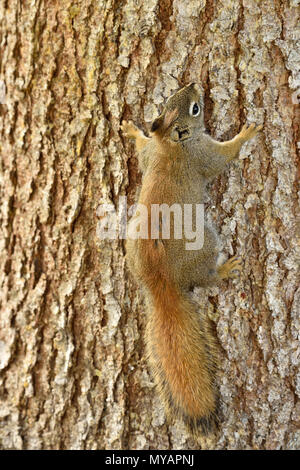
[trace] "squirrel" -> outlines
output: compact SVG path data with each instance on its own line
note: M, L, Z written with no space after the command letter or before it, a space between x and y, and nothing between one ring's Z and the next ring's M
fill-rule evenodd
M150 234L153 224L149 215L152 204L178 204L182 207L186 204L203 204L206 184L223 171L231 160L237 159L242 145L257 134L262 129L261 125L243 126L240 132L231 140L219 143L206 133L204 122L204 108L203 91L199 85L191 83L178 91L168 99L162 113L152 122L150 139L130 121L123 121L121 127L124 137L134 138L139 158L139 166L143 174L142 184L138 201L148 209L147 215L140 215L140 220L148 223L148 237L126 237L126 255L130 271L144 288L147 309L146 336L145 340L147 356L159 394L165 407L167 417L181 417L193 433L200 432L207 434L217 428L220 420L220 400L217 379L219 357L217 340L211 329L210 321L204 313L198 312L195 304L190 298L189 291L195 286L205 287L220 284L224 279L237 277L242 268L241 260L234 256L218 267L219 244L215 230L204 222L204 241L201 249L187 250L185 236L178 240L174 235L174 221L170 238L163 238L159 222L159 236L153 239ZM128 226L137 222L134 215Z

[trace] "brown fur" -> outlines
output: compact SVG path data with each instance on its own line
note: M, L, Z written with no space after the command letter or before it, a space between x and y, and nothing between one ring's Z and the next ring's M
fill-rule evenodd
M186 239L175 239L172 235L173 221L171 225L171 239L162 239L160 226L158 239L151 239L151 204L182 204L203 203L206 183L222 171L230 160L237 157L242 144L257 134L261 127L245 127L233 140L222 143L215 141L205 133L203 117L203 101L201 91L197 85L191 84L183 88L169 99L163 112L152 124L152 138L148 138L131 123L124 122L122 128L125 135L136 139L140 166L144 174L139 201L148 208L148 239L127 239L127 257L131 271L144 288L149 312L146 334L147 355L159 393L164 403L168 415L177 415L183 418L192 430L201 429L204 433L212 430L218 419L219 409L219 400L216 380L218 357L216 340L210 329L209 320L196 307L190 299L188 292L195 284L203 287L220 283L224 279L235 276L237 271L241 270L241 262L236 258L232 258L221 266L217 267L218 240L213 228L205 225L204 244L201 250L185 250ZM200 110L198 117L191 115L192 103L197 103Z

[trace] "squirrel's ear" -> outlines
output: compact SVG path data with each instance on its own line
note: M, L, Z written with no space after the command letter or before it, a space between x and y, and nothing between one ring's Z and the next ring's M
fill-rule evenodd
M151 128L151 132L154 133L160 134L164 134L177 118L179 113L177 108L176 108L172 110L165 111L157 118L153 121Z
M165 116L161 115L155 119L152 123L151 128L151 132L155 132L156 131L163 125L164 117Z

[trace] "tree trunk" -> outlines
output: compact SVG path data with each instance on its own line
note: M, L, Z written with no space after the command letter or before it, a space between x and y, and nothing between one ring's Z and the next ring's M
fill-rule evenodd
M34 0L30 2L13 0L0 2L1 40L1 88L0 121L1 143L1 288L0 371L0 448L7 449L300 449L299 240L299 215L297 203L297 133L299 129L299 59L298 0L194 0L54 1ZM224 421L218 434L196 440L189 435L181 422L167 423L145 359L144 344L145 310L143 300L126 267L124 257L124 239L102 240L97 236L98 205L109 202L118 210L119 196L126 196L132 205L141 180L132 144L122 139L120 128L121 119L131 119L144 130L157 114L161 103L181 85L192 81L202 84L205 92L205 118L208 131L220 141L233 137L245 121L265 124L261 136L243 146L240 160L209 186L208 213L219 231L226 256L236 254L245 260L241 280L226 282L222 288L194 290L200 304L215 321L217 336L223 350L219 382L223 404Z

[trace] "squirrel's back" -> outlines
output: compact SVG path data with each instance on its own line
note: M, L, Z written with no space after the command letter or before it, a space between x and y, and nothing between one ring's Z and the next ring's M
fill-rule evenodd
M189 279L189 273L180 273L186 269L179 265L183 261L181 257L185 243L185 238L175 240L173 231L175 222L170 222L170 239L163 239L160 232L158 239L151 239L151 230L154 224L151 214L151 208L155 205L165 204L170 207L175 203L183 210L184 204L202 202L205 184L201 181L201 176L192 169L186 155L186 148L171 141L167 135L171 125L178 116L178 109L175 108L161 116L152 126L153 135L141 152L141 163L144 168L143 184L139 197L139 203L148 210L143 214L139 213L139 221L147 227L147 235L146 239L127 240L127 257L132 271L145 288L148 300L146 336L146 346L148 359L158 390L169 416L181 416L193 432L200 428L204 432L210 431L217 422L219 413L219 401L216 383L217 359L217 344L210 327L210 320L198 310L184 289ZM188 259L192 259L194 252L188 251ZM135 224L135 215L131 223Z
M136 140L136 147L140 155L139 163L144 175L139 201L146 210L144 214L133 218L131 225L138 226L137 221L146 228L146 236L127 240L127 256L132 271L145 289L148 308L146 335L147 353L158 389L169 415L181 415L193 431L199 427L205 432L210 430L218 420L219 410L219 398L217 388L217 374L218 352L216 338L210 328L210 321L203 312L198 312L195 305L189 298L188 290L196 285L203 287L217 285L224 279L233 278L242 268L241 260L234 256L219 267L218 263L219 243L214 230L202 220L203 234L203 244L194 241L186 248L185 218L182 213L186 204L203 204L206 183L221 172L230 161L237 158L242 144L255 136L262 126L244 125L240 133L230 140L223 142L216 141L205 133L203 94L198 86L193 83L180 90L169 98L163 111L152 123L152 140L145 136L133 123L124 122L122 126L123 132ZM171 231L169 239L163 236L163 216L154 222L151 216L153 207L164 205L170 209L174 203L181 212L181 227L183 220L184 236L178 237ZM189 234L194 233L191 227L197 219L191 216ZM175 213L173 219L173 230L175 226ZM158 236L152 237L152 229Z

